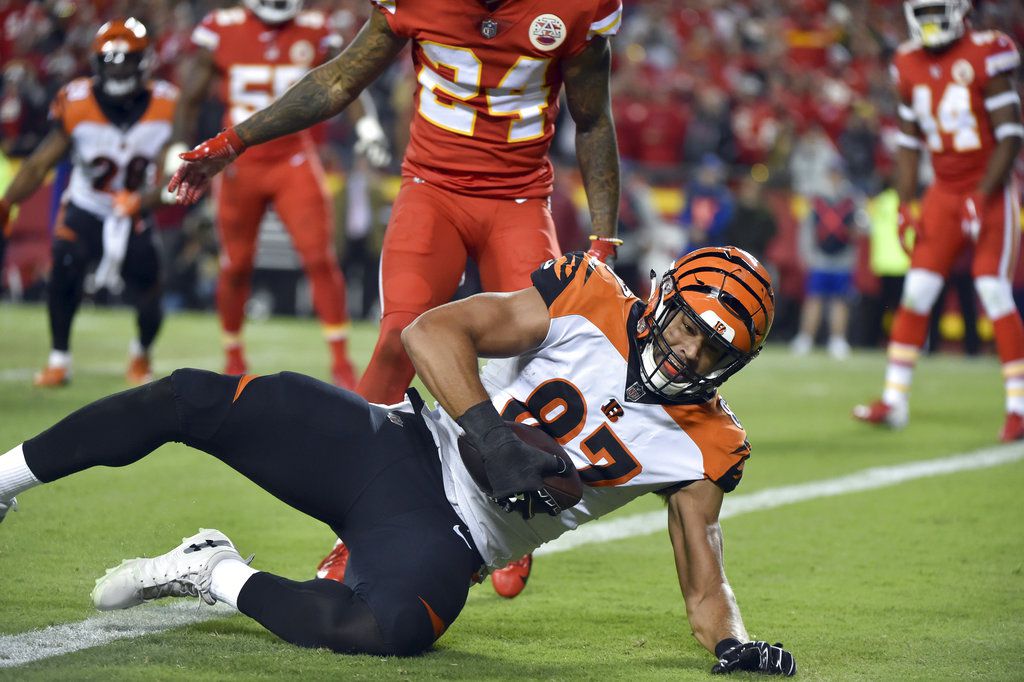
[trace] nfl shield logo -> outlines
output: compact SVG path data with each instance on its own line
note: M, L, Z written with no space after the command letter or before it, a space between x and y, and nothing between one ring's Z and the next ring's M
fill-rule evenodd
M495 37L498 31L498 23L494 20L489 18L482 21L480 27L481 34L487 39L491 39Z

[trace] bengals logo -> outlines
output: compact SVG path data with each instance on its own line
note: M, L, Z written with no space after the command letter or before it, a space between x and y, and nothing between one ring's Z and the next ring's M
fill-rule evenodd
M721 335L728 330L728 326L722 321L718 321L715 325L714 330L716 334Z

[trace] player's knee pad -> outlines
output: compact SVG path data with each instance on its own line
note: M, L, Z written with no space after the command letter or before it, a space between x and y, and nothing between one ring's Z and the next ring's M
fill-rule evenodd
M926 315L930 312L942 290L944 279L941 275L930 270L918 269L912 269L907 273L904 283L901 305L911 311L920 315Z
M1010 281L996 276L988 275L977 277L974 282L976 291L990 320L996 320L1016 310L1016 305L1014 300Z
M172 385L175 397L175 406L180 416L187 444L196 439L203 440L211 438L219 429L232 405L232 399L238 387L240 377L223 375L209 371L188 368L175 370L168 378Z

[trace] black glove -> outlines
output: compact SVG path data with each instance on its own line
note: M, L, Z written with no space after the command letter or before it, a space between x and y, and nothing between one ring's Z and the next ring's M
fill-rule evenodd
M488 400L474 406L465 412L457 421L481 456L493 498L500 504L523 493L538 491L543 488L543 476L562 473L566 464L557 457L527 444L516 437ZM518 500L511 499L512 506L504 510L519 509ZM529 501L529 518L532 514L533 501Z
M795 659L791 653L783 649L781 642L771 645L764 641L756 641L741 643L733 639L720 642L716 649L719 660L711 670L711 674L729 674L736 671L748 671L774 675L794 676L797 669Z
M522 493L512 497L502 497L490 496L490 499L507 513L519 512L524 520L529 520L538 512L543 511L552 516L558 516L562 510L559 504L543 489L539 489Z

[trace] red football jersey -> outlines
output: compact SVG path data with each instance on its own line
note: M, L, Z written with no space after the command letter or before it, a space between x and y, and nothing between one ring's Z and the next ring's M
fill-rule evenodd
M901 117L913 116L931 153L932 163L937 181L966 186L975 185L985 171L988 159L997 143L985 105L984 88L993 77L1015 71L1020 64L1020 55L1012 40L1000 31L968 31L963 37L942 53L932 53L915 43L905 43L898 51L893 61L892 72L902 102Z
M417 78L410 138L403 165L403 175L414 176L451 191L497 198L536 198L550 195L553 173L547 154L552 139L562 81L560 62L582 52L594 35L612 36L619 30L622 9L620 0L535 0L505 1L490 13L480 0L440 0L432 3L409 0L371 0L387 19L394 34L413 40L412 58Z
M333 48L341 47L341 38L330 29L326 16L318 11L302 11L292 20L278 26L265 24L243 6L212 11L192 32L192 42L212 53L215 67L222 76L222 97L226 105L225 126L237 125L279 97L310 69L324 62ZM309 130L301 132L249 148L243 158L251 160L289 156L307 148L311 140Z

